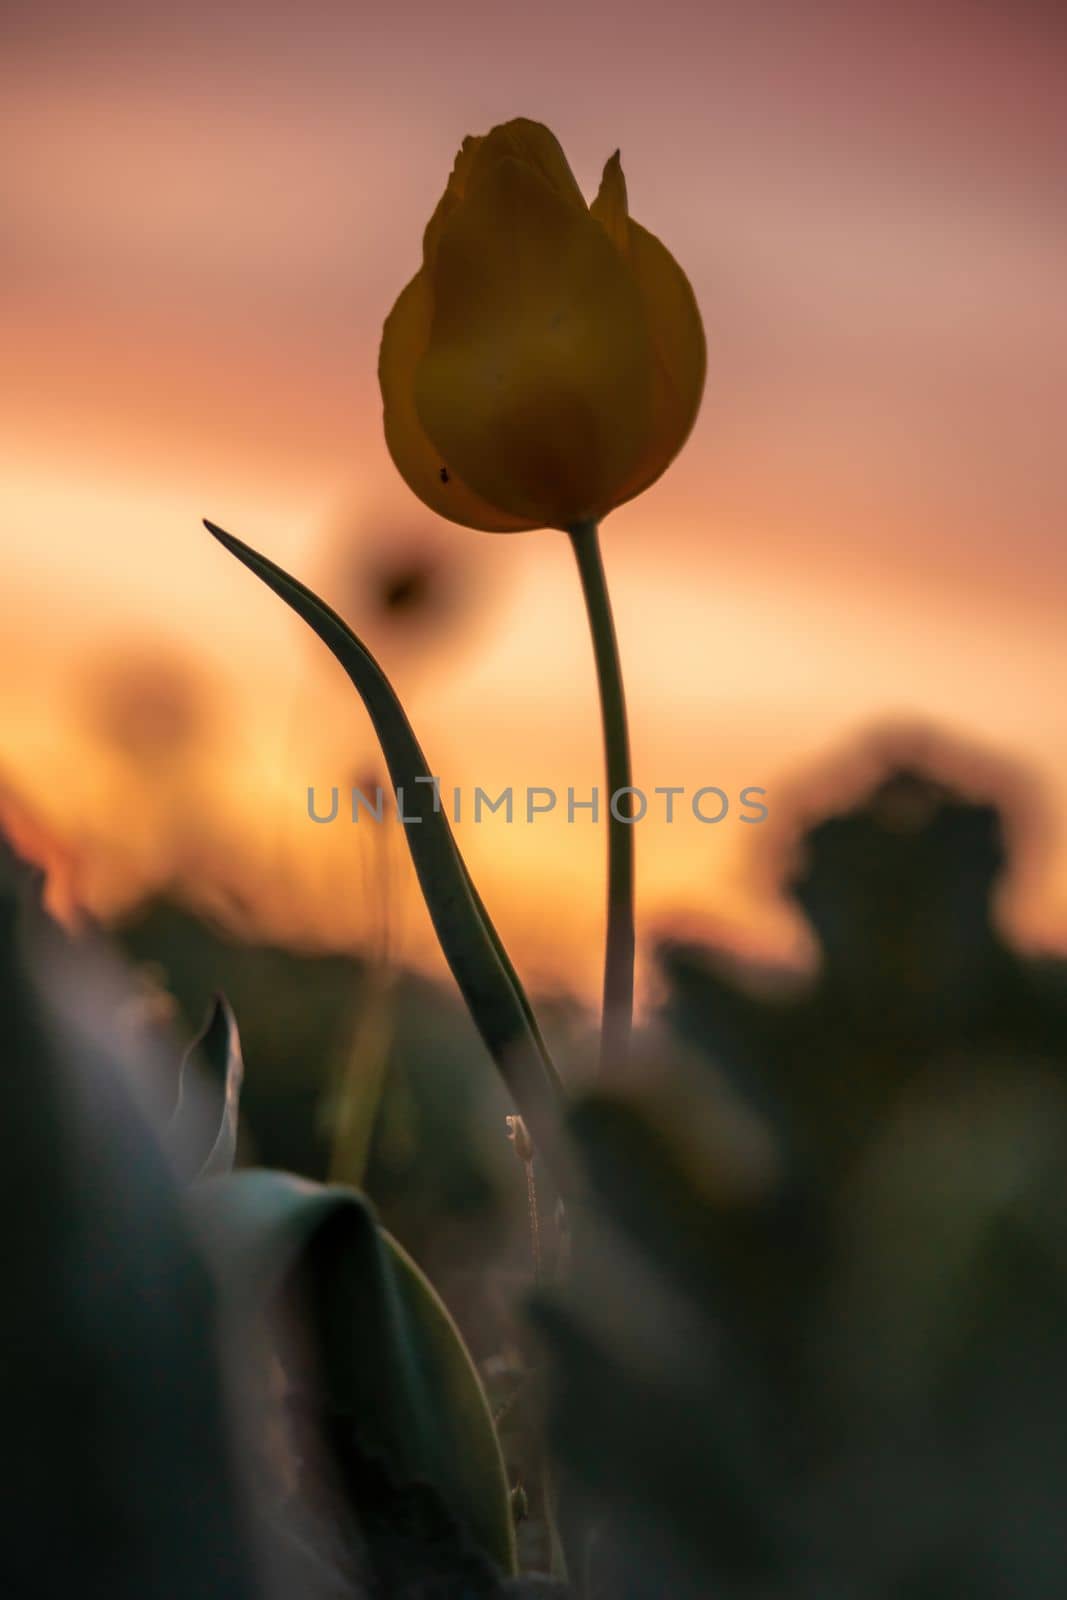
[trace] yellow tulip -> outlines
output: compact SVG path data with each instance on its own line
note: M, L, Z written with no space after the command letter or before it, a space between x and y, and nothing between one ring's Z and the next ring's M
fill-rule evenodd
M396 466L415 493L436 512L462 525L501 533L545 526L568 529L596 521L656 480L681 448L696 418L705 380L705 342L699 311L686 276L660 241L630 218L618 152L607 163L597 198L587 207L557 139L543 125L520 118L463 141L446 189L424 233L422 268L403 291L385 323L379 362L386 439Z

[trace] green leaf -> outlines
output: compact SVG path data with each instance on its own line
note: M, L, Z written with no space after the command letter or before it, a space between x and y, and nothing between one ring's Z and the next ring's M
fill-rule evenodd
M745 1207L721 1181L716 1145L701 1139L707 1119L698 1103L668 1103L661 1083L653 1094L595 1091L577 1100L567 1121L586 1186L584 1206L572 1208L574 1254L567 1282L537 1290L526 1310L547 1351L546 1391L550 1437L568 1485L566 1532L599 1523L592 1588L597 1593L691 1600L713 1594L779 1591L770 1580L792 1560L774 1429L776 1413L757 1369L749 1301L776 1292L768 1280L779 1263L767 1240L760 1206ZM778 1324L788 1329L791 1304L775 1302ZM581 1539L567 1549L575 1568L582 1557Z
M349 1033L330 1112L333 1134L328 1175L330 1181L362 1187L386 1083L394 1025L395 994L387 972L379 965L367 970L359 992L355 1014Z
M192 1179L219 1176L232 1171L237 1145L240 1094L244 1070L238 1027L232 1010L224 995L215 997L203 1029L186 1054L180 1072L177 1103L167 1131L168 1143L181 1167ZM218 1125L211 1145L204 1150L204 1108L190 1099L189 1075L197 1062L202 1062L211 1074L212 1085L222 1086L222 1101Z
M10 856L0 836L0 1014L3 1018L4 1158L0 1166L0 1254L4 1262L4 1313L0 1330L0 1395L7 1474L0 1509L1 1590L7 1595L106 1595L109 1600L142 1600L163 1595L211 1600L250 1600L261 1594L258 1552L251 1547L245 1489L232 1461L242 1439L223 1362L211 1274L185 1217L183 1198L136 1090L153 1061L131 1058L113 1020L131 988L90 941L67 941L35 903L34 877Z
M382 1460L399 1484L428 1483L465 1531L507 1574L515 1570L514 1536L507 1479L499 1445L478 1375L450 1315L422 1272L377 1222L368 1201L350 1189L316 1185L283 1173L249 1170L196 1187L189 1202L215 1257L220 1285L236 1337L254 1343L262 1323L287 1286L300 1285L323 1401L333 1415L350 1419L363 1449Z
M550 1163L556 1152L557 1127L563 1090L522 985L467 871L443 809L436 808L430 768L396 694L375 659L342 619L298 580L208 520L207 530L295 611L328 646L361 695L382 746L394 788L402 792L404 817L406 838L420 884L441 948L482 1038L505 1079L539 1149Z

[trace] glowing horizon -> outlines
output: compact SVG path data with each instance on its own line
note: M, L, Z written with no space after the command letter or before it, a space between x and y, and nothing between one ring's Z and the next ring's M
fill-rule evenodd
M1051 817L1067 815L1067 750L1060 709L1067 475L1055 430L1067 400L1067 344L1056 154L1067 128L1056 57L1039 17L826 5L761 21L740 7L675 4L585 16L554 2L537 14L403 5L369 22L331 4L237 12L207 29L207 10L102 7L92 20L27 21L6 55L3 114L25 155L7 176L2 472L5 539L3 720L0 775L75 853L93 857L90 900L107 907L173 867L286 860L262 912L273 930L345 942L360 936L358 851L312 838L302 812L307 784L339 782L375 758L366 718L313 639L201 532L206 513L338 599L338 544L369 553L398 536L429 537L485 581L477 612L414 650L387 632L375 641L437 770L457 785L601 784L590 653L566 540L548 533L501 538L436 527L394 474L382 441L374 359L382 318L417 263L421 232L463 135L521 111L552 124L589 194L607 153L622 145L634 215L666 240L694 282L710 339L709 390L693 439L660 486L607 520L603 541L627 673L638 784L763 785L783 826L797 779L876 723L919 720L1034 775ZM595 993L602 908L602 836L546 821L544 829L461 829L471 869L526 971ZM80 687L101 661L156 648L190 670L215 703L213 740L177 815L115 821L116 766L86 731ZM768 896L773 831L649 825L637 834L641 931L706 918L730 942L783 959L799 955L797 922ZM1028 938L1067 939L1067 842L1061 837L1019 889L1012 917ZM406 957L437 969L431 934L406 882Z

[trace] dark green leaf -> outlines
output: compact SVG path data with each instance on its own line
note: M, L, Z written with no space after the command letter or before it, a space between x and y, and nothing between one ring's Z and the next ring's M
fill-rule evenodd
M224 1175L232 1170L237 1146L240 1095L243 1078L243 1060L237 1023L228 1001L220 993L213 1001L206 1023L184 1058L179 1077L178 1099L168 1130L168 1143L181 1169L190 1177L204 1178ZM191 1094L190 1079L199 1061L207 1070L212 1088L217 1086L222 1097L217 1120L208 1114L204 1105ZM204 1149L205 1129L212 1142Z
M4 1314L0 1322L0 1408L4 1417L5 1487L0 1507L0 1591L10 1596L108 1596L108 1600L161 1600L164 1596L206 1600L248 1600L261 1593L245 1526L246 1504L232 1465L232 1410L220 1370L218 1322L210 1275L182 1211L182 1196L133 1090L133 1076L112 1023L123 987L99 951L68 944L31 903L32 880L12 861L0 837L0 1013L3 1017L4 1159L0 1166L0 1252L4 1261Z
M189 1200L217 1259L220 1284L231 1314L233 1336L253 1344L268 1312L287 1290L302 1299L324 1415L350 1420L363 1451L382 1460L398 1484L427 1483L469 1535L506 1573L514 1570L514 1539L507 1481L496 1435L478 1376L450 1315L421 1271L378 1224L368 1203L351 1189L315 1185L285 1174L252 1169L196 1187Z
M402 792L405 817L412 818L404 829L421 888L442 949L481 1036L502 1073L541 1153L551 1161L556 1152L556 1134L562 1088L521 984L465 867L443 808L435 809L433 784L431 770L395 692L372 655L338 615L296 579L215 524L204 523L213 536L301 616L330 649L362 697L380 741L394 787Z

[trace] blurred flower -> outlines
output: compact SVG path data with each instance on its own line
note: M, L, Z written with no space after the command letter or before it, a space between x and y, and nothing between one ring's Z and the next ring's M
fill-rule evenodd
M460 547L449 530L427 518L422 524L401 522L389 513L365 519L374 524L373 537L364 537L362 527L342 524L336 539L328 581L340 611L374 647L387 644L392 659L399 649L409 650L440 642L442 636L458 633L466 637L487 590L485 566L472 559L468 547Z
M373 575L374 597L383 616L402 620L434 612L443 596L440 581L440 570L432 560L416 552L398 562L386 564Z
M204 741L210 720L210 709L204 687L185 661L152 647L138 650L130 646L91 667L84 693L90 720L106 746L144 770L175 767Z
M655 481L679 451L695 420L704 384L705 344L699 311L685 275L659 240L630 219L618 151L607 163L597 198L587 207L557 140L543 125L519 118L463 142L446 189L425 231L422 269L405 288L385 323L379 365L387 443L397 467L414 492L440 515L470 527L503 532L546 526L565 528L599 518Z

